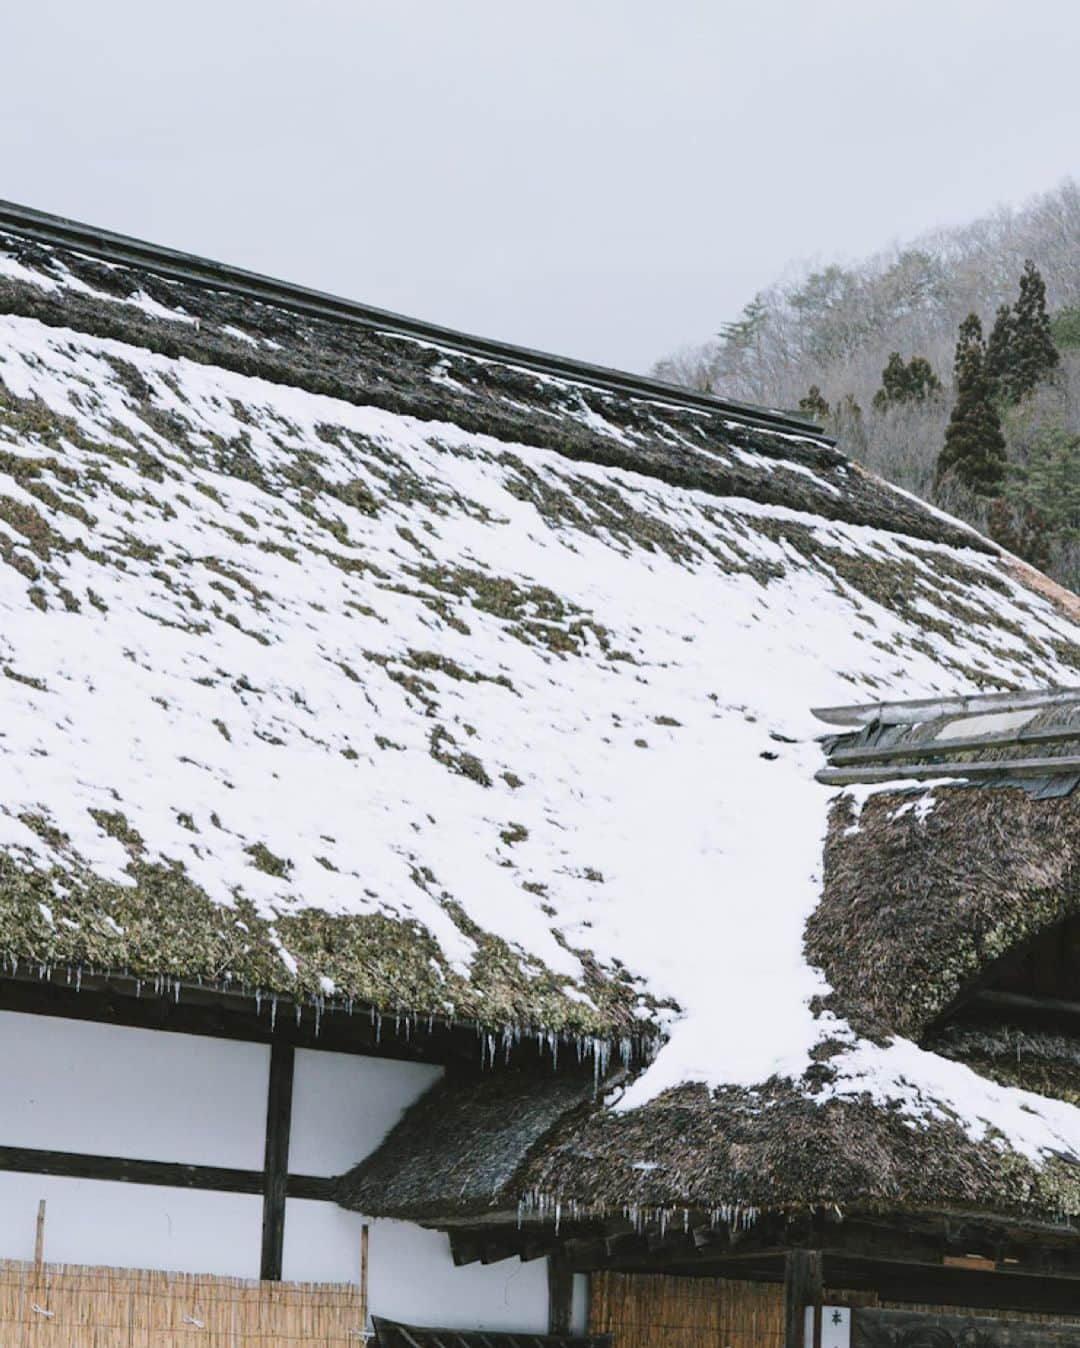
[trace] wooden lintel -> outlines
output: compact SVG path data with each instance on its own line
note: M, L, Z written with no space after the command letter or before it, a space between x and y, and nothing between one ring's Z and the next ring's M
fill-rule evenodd
M1074 1313L1080 1304L1080 1278L1003 1270L999 1268L993 1271L944 1265L860 1258L849 1253L826 1250L823 1255L825 1278L829 1286L854 1290L872 1290L888 1301L1020 1311L1043 1311L1054 1314Z

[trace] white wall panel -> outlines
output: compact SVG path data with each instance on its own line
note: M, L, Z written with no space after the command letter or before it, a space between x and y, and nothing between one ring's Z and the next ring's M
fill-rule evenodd
M369 1267L369 1304L374 1314L409 1322L458 1329L473 1328L546 1332L548 1311L546 1265L543 1258L526 1263L513 1259L489 1265L453 1266L448 1237L408 1223L378 1220L370 1222ZM363 1217L330 1204L291 1198L287 1203L283 1276L291 1280L359 1281L360 1234Z
M290 1139L289 1169L295 1173L330 1176L346 1171L375 1149L408 1107L436 1082L443 1069L431 1065L311 1050L297 1050L295 1062L292 1128Z
M268 1046L9 1012L0 1012L0 1144L199 1164L261 1169L263 1163L269 1054Z
M153 1186L9 1173L0 1173L0 1258L30 1260L33 1256L38 1199L46 1198L45 1257L49 1261L217 1274L224 1276L259 1277L262 1202L258 1196L210 1193Z
M588 1315L589 1279L587 1274L581 1273L574 1273L572 1285L571 1333L583 1335L587 1333L588 1323Z

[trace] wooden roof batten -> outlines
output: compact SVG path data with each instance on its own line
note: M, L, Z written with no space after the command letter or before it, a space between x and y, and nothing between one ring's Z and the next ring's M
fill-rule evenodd
M1051 689L1025 690L996 693L845 705L812 709L813 715L824 723L846 727L878 725L913 725L936 719L994 712L1019 711L1080 702L1080 687L1056 687Z
M1013 782L1046 795L1068 794L1080 779L1080 688L1056 688L944 698L934 698L814 709L814 715L826 723L848 727L848 732L821 737L829 763L817 772L816 779L826 786L870 785L950 779L987 782ZM986 726L985 717L1031 712L1022 725ZM985 729L965 733L965 723L981 721Z

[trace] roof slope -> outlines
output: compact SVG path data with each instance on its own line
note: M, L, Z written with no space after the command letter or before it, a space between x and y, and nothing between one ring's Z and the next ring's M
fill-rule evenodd
M830 1089L830 1061L825 1055L806 1080L771 1080L755 1090L734 1086L713 1091L698 1083L678 1086L627 1112L594 1101L591 1108L553 1093L550 1082L493 1080L486 1091L455 1077L437 1084L375 1152L337 1182L336 1198L343 1206L366 1213L448 1225L500 1215L509 1222L561 1213L567 1219L632 1214L643 1223L679 1214L738 1228L765 1212L790 1214L817 1208L841 1212L966 1211L1050 1221L1080 1211L1080 1166L1057 1150L1037 1159L1019 1154L988 1129L977 1135L966 1120L940 1109L921 1118L917 1127L902 1100L890 1105L868 1092L839 1093ZM997 1117L1009 1116L1008 1090L998 1090ZM552 1106L561 1106L562 1118L550 1123ZM949 1063L959 1081L966 1069Z
M817 437L591 387L400 336L349 327L8 237L0 254L0 682L0 953L11 962L125 969L147 978L231 982L286 996L354 1000L392 1011L474 1018L489 1028L619 1037L661 1031L668 1042L621 1101L626 1110L694 1082L751 1093L774 1076L801 1078L824 1036L844 1041L850 1092L895 1093L923 1121L958 1089L929 1054L914 1067L810 1009L829 987L803 954L804 923L818 902L827 792L819 783L814 704L1077 680L1080 628L1061 594L967 530L865 474ZM1075 1117L1036 1115L1008 1137L1031 1157L1060 1142ZM975 1091L964 1118L970 1131L998 1101Z

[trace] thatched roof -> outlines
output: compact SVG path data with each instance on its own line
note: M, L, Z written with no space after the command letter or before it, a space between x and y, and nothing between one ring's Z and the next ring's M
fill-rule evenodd
M829 1106L805 1117L845 1119L864 1088L923 1128L951 1107L975 1145L986 1112L1032 1166L1072 1124L975 1091L939 1078L941 1057L919 1058L913 1094L897 1053L860 1036L874 1009L853 995L850 1027L823 1016L825 954L803 952L806 921L817 905L828 799L813 705L1074 683L1080 666L1080 620L1074 600L964 527L868 475L814 430L766 414L533 370L444 338L432 342L254 299L11 234L0 240L0 959L24 969L121 970L157 986L189 981L430 1017L473 1019L492 1035L594 1036L603 1054L641 1037L664 1045L621 1100L625 1115L580 1124L618 1138L670 1101L759 1098L773 1080L803 1082L791 1107L800 1112L825 1038L847 1045ZM701 1173L721 1203L742 1193L715 1159ZM529 1148L496 1169L513 1186L542 1157ZM606 1183L599 1167L581 1178L583 1200Z
M733 1088L712 1092L700 1085L680 1086L625 1114L594 1101L591 1109L567 1100L563 1120L536 1138L551 1101L551 1084L533 1079L531 1091L492 1080L486 1090L454 1081L438 1084L376 1153L338 1181L338 1202L373 1216L386 1215L440 1224L561 1214L563 1219L632 1215L642 1219L686 1213L738 1227L765 1212L793 1213L815 1208L877 1212L961 1210L1039 1219L1080 1212L1080 1165L1056 1154L1035 1165L988 1134L976 1142L962 1123L943 1114L914 1126L908 1113L865 1096L825 1096L830 1067L826 1059L810 1082L773 1081L756 1090ZM458 1189L459 1138L468 1136L464 1184Z
M838 796L829 815L822 898L806 924L806 956L825 973L831 990L816 1001L819 1014L838 1018L846 1031L819 1046L801 1080L773 1078L752 1089L684 1084L624 1113L604 1103L569 1102L559 1122L538 1135L540 1112L549 1097L545 1082L519 1083L492 1117L457 1082L444 1083L419 1105L413 1118L340 1184L340 1201L373 1213L391 1212L407 1188L410 1216L458 1220L535 1207L584 1216L683 1209L736 1221L757 1213L809 1208L966 1210L1038 1219L1080 1213L1080 1131L1069 1121L1080 1101L1080 1033L1003 1021L956 1023L947 1014L1007 972L1036 961L1041 939L1066 931L1065 964L1049 968L1052 1011L1075 994L1075 951L1080 941L1080 791L1074 791L1080 692L977 698L971 706L867 708L863 728L827 741L832 772L861 776L878 789ZM916 1128L900 1089L893 1100L870 1078L861 1092L844 1084L853 1051L846 1026L883 1047L909 1038L941 1056L942 1075ZM450 1207L423 1122L452 1129L473 1117L468 1197ZM1062 1133L1036 1156L1009 1146L1009 1110L1030 1108L1045 1096ZM969 1070L991 1085L973 1112L985 1126L973 1130ZM1004 1008L1036 1006L1035 998L1005 994ZM489 1143L504 1160L498 1173L483 1163ZM904 1084L919 1096L919 1061ZM882 761L897 780L876 783ZM768 1014L748 1000L746 1016Z
M833 806L826 849L824 897L807 926L807 954L823 968L835 993L830 1001L885 1028L919 1038L996 961L1080 910L1080 794L1040 799L1018 786L951 785L876 793L859 808L848 796Z
M522 1166L530 1151L566 1116L589 1111L595 1100L594 1082L588 1077L548 1073L540 1082L528 1072L504 1071L477 1076L455 1076L441 1082L410 1109L372 1162L340 1180L338 1196L343 1204L374 1215L384 1212L404 1219L424 1220L432 1215L434 1199L442 1217L466 1216L487 1211L493 1201L513 1207L527 1186Z

